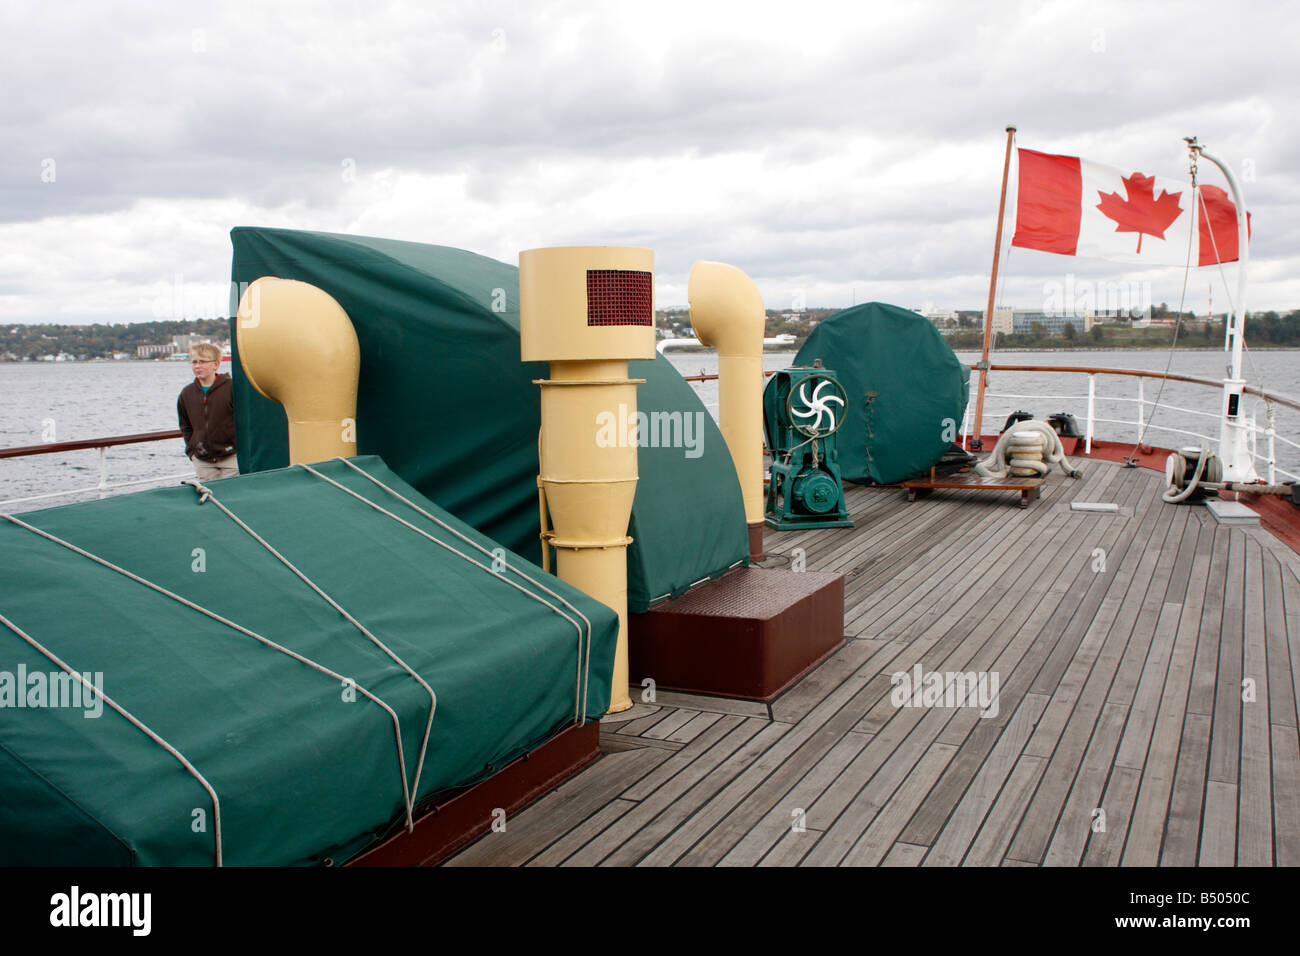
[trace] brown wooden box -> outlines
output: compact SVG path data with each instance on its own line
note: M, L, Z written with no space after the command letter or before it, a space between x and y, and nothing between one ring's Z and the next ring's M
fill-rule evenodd
M630 686L634 696L643 678L653 678L656 688L769 702L843 644L844 577L836 573L740 568L640 614L629 614Z

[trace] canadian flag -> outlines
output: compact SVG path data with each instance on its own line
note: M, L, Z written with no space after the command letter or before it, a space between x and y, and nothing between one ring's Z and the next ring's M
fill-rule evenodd
M1060 254L1087 256L1157 265L1184 265L1188 260L1190 242L1190 263L1201 266L1234 261L1238 258L1236 207L1223 189L1209 185L1197 186L1201 200L1195 199L1191 185L1134 171L1128 173L1070 156L1048 154L1020 148L1015 231L1011 245ZM1193 232L1191 211L1195 208L1198 228Z

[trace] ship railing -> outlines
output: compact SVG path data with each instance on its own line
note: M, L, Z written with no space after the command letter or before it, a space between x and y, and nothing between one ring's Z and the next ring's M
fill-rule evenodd
M1159 401L1147 397L1147 382L1152 379L1192 384L1222 392L1222 382L1196 377L1143 370L1077 366L1050 366L990 364L989 371L1077 374L1087 376L1087 393L1082 395L1047 393L1031 394L986 391L985 398L1041 401L1048 399L1076 402L1085 408L1084 441L1085 453L1090 455L1097 425L1117 425L1122 432L1129 431L1135 444L1149 446L1152 432L1196 439L1212 448L1217 446L1219 436L1149 421L1157 408L1180 413L1218 423L1220 414L1171 404L1161 397ZM1300 453L1300 444L1279 433L1276 418L1277 411L1300 412L1300 400L1248 386L1243 391L1256 399L1242 423L1249 433L1251 451L1257 470L1271 484L1277 484L1279 477L1300 482L1300 476L1278 465L1279 444ZM1110 376L1106 381L1128 377L1136 379L1136 394L1132 396L1098 394L1098 376ZM970 384L972 401L968 401L960 438L964 447L973 426L973 400L978 378L975 366L971 366ZM1124 418L1108 417L1097 412L1099 402L1135 406L1132 417ZM687 382L715 381L716 373L684 377ZM1264 423L1259 422L1259 404L1264 403ZM1300 434L1300 423L1295 431Z
M0 459L19 458L84 450L96 450L98 454L98 482L93 485L0 500L0 507L95 493L101 498L121 490L167 481L193 477L193 472L159 476L135 480L109 483L108 449L121 446L176 439L183 437L179 430L162 431L49 443L0 449Z
M1190 437L1214 446L1219 436L1150 422L1147 409L1161 408L1218 422L1218 414L1146 399L1145 382L1149 379L1183 382L1220 390L1223 383L1199 378L1140 370L1093 367L1034 366L991 364L990 371L1035 372L1087 375L1088 385L1087 395L1002 393L986 391L986 398L1028 400L1056 399L1086 403L1085 434L1085 454L1090 453L1098 423L1132 429L1134 443L1150 444L1145 440L1152 431ZM102 498L115 491L191 477L191 472L113 483L109 483L107 451L112 447L182 438L180 430L161 431L0 449L0 459L24 457L90 449L99 452L99 480L95 485L0 500L0 508L38 501L96 493ZM1300 413L1300 400L1248 386L1243 391L1257 399L1243 423L1249 431L1252 455L1269 484L1276 484L1279 476L1300 482L1300 476L1277 465L1278 443L1300 453L1300 444L1277 432L1276 415L1278 408ZM1136 396L1098 395L1097 376L1136 377ZM1133 418L1107 418L1096 413L1099 402L1137 405ZM970 434L973 407L969 400L961 431L963 447ZM688 382L717 381L717 373L683 377ZM1264 425L1258 423L1259 402L1265 405ZM973 365L969 384L973 392L978 378ZM716 402L707 406L716 409Z
M1090 455L1097 424L1115 425L1130 431L1135 444L1150 445L1149 437L1153 432L1194 438L1212 449L1218 444L1219 436L1150 421L1157 408L1212 421L1217 424L1221 419L1219 414L1146 398L1146 381L1150 379L1182 382L1222 391L1222 383L1206 379L1141 370L1082 367L991 365L990 371L1046 372L1087 375L1088 385L1087 395L1039 394L1032 395L986 391L985 398L1032 400L1055 399L1085 403L1084 452ZM1292 481L1300 481L1300 476L1278 465L1278 443L1300 452L1300 444L1278 433L1275 416L1279 408L1300 411L1300 401L1248 385L1243 391L1257 399L1241 421L1249 436L1251 454L1257 470L1271 484L1276 484L1280 476ZM1098 394L1098 376L1132 377L1136 379L1135 396ZM1135 407L1132 418L1114 418L1099 414L1097 406L1102 402ZM963 443L969 431L972 409L969 401L962 431ZM973 367L969 382L973 395L978 381L978 372ZM1259 408L1261 401L1264 405L1264 423L1259 422Z

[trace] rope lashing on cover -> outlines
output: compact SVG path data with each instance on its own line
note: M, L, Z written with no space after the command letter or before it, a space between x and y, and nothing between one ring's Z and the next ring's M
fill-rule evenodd
M560 608L516 583L504 578L497 572L383 507L322 474L309 465L301 464L305 470L419 534L488 573L546 607L568 622L574 625L578 636L578 663L575 692L575 724L581 724L587 706L592 630L590 620L566 599L545 585L535 580L520 570L507 565L515 574L551 596L571 610L586 626L586 647L584 656L582 626ZM486 556L496 560L493 553L425 509L421 507L347 459L337 459L438 526Z
M581 619L586 629L586 648L584 661L582 647L582 632L579 628L579 666L582 672L582 686L581 701L575 720L579 725L587 707L592 631L591 622L582 611L556 591L517 568L507 564L506 567L516 575L557 600ZM423 516L484 555L497 559L493 553L441 519L419 506L349 460L338 456L338 460ZM576 625L572 619L555 609L563 617ZM549 602L542 602L553 609Z
M416 769L411 785L411 791L418 800L419 785L436 708L436 694L426 681L366 627L246 523L213 495L212 491L196 479L191 479L181 483L193 486L199 494L199 503L211 502L325 601L417 682L428 693L431 702Z
M586 705L587 685L583 657L583 631L578 622L554 605L512 581L507 580L487 566L363 496L322 474L309 465L301 463L300 467L379 512L400 523L441 547L547 607L574 626L578 636L577 655L577 671L575 679L575 724L581 724ZM433 522L496 561L495 555L375 478L345 459L339 458L343 462ZM562 598L516 570L516 574L554 595L573 610L587 624L586 670L589 671L591 622L579 611Z
M393 720L408 829L413 828L413 820L411 796L407 782L401 737L400 722L397 715L389 705L360 684L319 663L273 641L165 588L43 530L8 514L0 516L19 526L97 563L255 640L262 644L344 684L350 685L389 714Z
M586 631L585 659L582 644L582 628L578 629L579 643L579 669L581 673L581 696L575 717L575 723L580 724L587 707L592 633L591 623L585 614L563 596L518 568L506 563L505 567L516 575L557 600L583 621ZM496 555L446 522L418 505L349 460L340 457L336 458L386 492L482 554L496 561ZM576 622L548 602L540 601L576 627ZM374 505L362 496L361 500Z
M1069 477L1078 478L1082 475L1066 458L1059 436L1049 423L1041 421L1029 420L1017 423L1001 435L989 456L975 465L976 473L985 477L1006 478L1009 473L1046 475L1050 470L1050 464L1056 464Z
M194 777L207 792L212 802L215 849L215 862L218 867L223 866L220 804L218 794L198 769L176 748L102 691L98 691L79 673L0 613L0 622L37 651L96 695L120 715L178 761L190 775Z

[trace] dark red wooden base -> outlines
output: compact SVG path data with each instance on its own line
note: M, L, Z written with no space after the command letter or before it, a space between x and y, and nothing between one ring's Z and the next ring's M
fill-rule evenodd
M751 563L761 563L765 558L763 547L764 528L765 522L759 522L747 525L750 556Z
M654 679L656 688L761 701L772 700L843 644L844 578L838 573L740 568L640 614L629 614L630 685L635 688L645 678Z
M491 777L473 786L441 797L435 804L421 808L416 816L414 832L403 831L373 845L349 861L346 866L430 866L441 862L465 847L491 828L493 810L502 808L508 816L520 810L599 758L599 721L569 728L535 750L519 758Z

